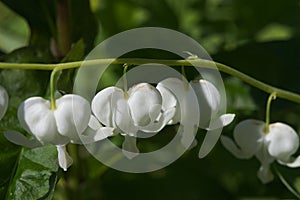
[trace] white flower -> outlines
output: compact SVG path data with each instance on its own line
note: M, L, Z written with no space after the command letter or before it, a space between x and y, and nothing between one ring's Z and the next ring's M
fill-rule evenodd
M221 99L220 94L216 87L213 84L206 80L201 80L197 81L191 81L191 85L197 95L201 113L200 116L199 127L203 128L207 130L212 130L220 128L226 126L232 122L235 116L234 114L223 114L219 115L219 112L221 104Z
M214 85L208 81L204 80L200 80L198 81L191 81L190 85L193 89L197 97L198 101L197 105L199 105L200 114L199 123L199 127L204 129L211 130L217 129L225 126L232 122L234 118L235 114L223 114L219 117L219 111L221 102L220 97L220 93ZM179 122L181 117L180 114L180 108L179 103L177 98L186 92L190 92L189 89L189 84L179 79L175 78L169 78L162 81L157 85L157 89L160 91L163 98L163 109L175 106L177 108L176 113L173 119L168 124L175 124ZM186 94L182 96L187 96Z
M162 109L167 110L174 107L176 108L176 112L174 116L167 124L175 124L180 122L182 125L182 130L179 132L182 133L182 143L185 147L189 148L192 143L198 128L199 120L199 108L197 100L197 96L196 96L194 91L191 87L189 83L184 81L177 78L167 78L158 83L157 88L160 92L162 96Z
M220 137L221 131L220 129L232 122L234 118L235 114L224 114L220 115L219 111L221 105L220 94L217 89L213 84L208 81L204 80L197 81L193 81L189 83L183 81L177 78L169 78L162 81L157 85L157 89L161 92L163 99L163 109L168 109L169 107L176 106L176 113L173 119L168 124L175 124L179 122L184 125L189 122L186 120L197 119L197 127L199 127L208 130L203 143L200 149L199 153L199 157L202 158L206 156L209 153ZM195 94L196 96L196 101L195 98Z
M176 108L176 110L175 114L172 119L168 122L169 125L176 124L180 122L181 116L180 104L177 98L180 98L183 93L184 93L183 82L180 80L176 78L168 78L158 83L156 87L157 89L160 93L162 97L162 109L165 110L172 108ZM177 90L179 94L177 96L172 92L173 90L171 89L174 89L175 93Z
M197 95L201 113L200 116L199 127L207 130L207 133L204 139L203 145L201 147L199 151L199 158L205 157L212 149L220 137L221 133L223 127L226 126L232 122L236 114L226 114L220 113L221 101L221 97L219 92L213 84L206 80L200 80L198 81L192 81L191 84Z
M89 104L85 99L77 95L68 94L70 95L65 95L60 98L56 100L56 109L52 110L50 107L50 101L44 99L40 97L33 97L26 100L21 104L18 110L18 116L21 126L35 137L40 143L45 144L49 144L60 145L68 143L70 141L75 143L79 142L79 136L86 128L88 124L90 118L91 112Z
M261 166L257 174L259 178L263 183L267 183L273 180L273 175L270 169L270 165L275 159L281 164L291 167L300 167L300 156L296 159L292 156L297 150L299 146L299 138L297 134L294 129L287 125L279 122L275 123L269 125L269 132L265 133L266 124L262 121L250 119L241 122L235 127L233 135L235 142L229 138L225 136L221 136L221 141L225 148L238 158L243 159L248 159L254 156L261 162Z
M78 95L68 94L56 100L56 109L51 109L50 105L50 101L44 99L40 97L32 97L24 101L19 107L18 112L18 116L21 126L35 138L30 140L21 134L15 131L6 131L5 134L6 138L12 142L23 146L32 147L50 144L56 145L58 152L58 159L60 167L66 171L68 167L72 164L72 159L68 154L65 147L69 142L74 143L90 143L102 138L100 132L92 133L90 131L88 135L83 135L83 133L86 129L90 120L91 112L90 106L87 100ZM106 134L107 129L103 130Z
M175 114L175 108L170 108L162 113L161 111L162 97L157 89L149 84L145 83L141 83L134 86L128 90L126 94L122 89L115 87L109 87L104 89L97 93L97 94L92 101L92 110L95 116L100 122L106 126L113 127L115 128L115 132L120 133L125 136L125 140L123 144L123 151L127 157L132 158L138 153L135 142L138 131L141 131L147 133L156 133L160 131Z
M0 120L2 119L5 114L8 107L8 102L9 98L7 93L5 89L1 86L0 87Z

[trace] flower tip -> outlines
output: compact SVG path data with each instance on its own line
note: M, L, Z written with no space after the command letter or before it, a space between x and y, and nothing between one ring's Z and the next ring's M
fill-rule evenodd
M136 145L136 139L137 138L126 135L124 141L122 145L122 151L125 156L129 159L130 159L130 160L139 155L139 150Z
M132 152L130 152L123 149L122 151L125 156L129 159L131 160L137 156L138 156L139 153L137 152L138 153Z
M57 146L58 156L58 163L60 168L61 168L65 171L67 171L67 167L68 168L72 165L73 161L71 157L68 153L66 149L66 146L64 145L57 145L56 148Z

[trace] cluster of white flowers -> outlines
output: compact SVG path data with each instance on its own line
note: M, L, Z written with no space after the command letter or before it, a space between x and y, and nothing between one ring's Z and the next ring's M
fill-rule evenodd
M115 87L109 87L102 90L97 93L90 104L87 100L78 95L72 94L65 95L55 100L55 107L53 108L50 101L39 97L32 97L27 99L19 106L18 113L18 118L21 126L34 137L29 139L22 134L16 131L5 131L4 135L10 141L16 144L32 148L44 145L51 144L57 146L59 166L65 170L72 164L72 160L65 148L68 143L83 144L92 143L117 134L121 134L125 137L122 148L124 155L131 159L137 155L139 151L136 145L136 139L140 132L147 134L157 133L163 129L166 125L181 123L182 119L189 117L197 118L201 109L201 119L195 126L208 129L224 126L231 122L235 116L231 114L218 116L218 109L220 105L220 95L216 87L208 81L202 80L195 82L188 83L180 79L174 78L169 78L162 81L155 87L147 83L140 83L132 87L126 92L119 88ZM1 86L1 114L3 115L8 103L8 95ZM192 94L197 94L196 100L192 100ZM209 123L210 119L214 119L214 123Z
M141 132L147 135L155 134L162 130L165 126L179 123L184 127L184 120L199 119L194 125L208 131L221 128L232 122L235 115L220 113L221 96L217 88L210 82L206 80L199 80L188 83L184 80L176 78L168 78L158 83L156 87L146 83L140 83L131 87L127 92L117 87L108 87L98 92L92 100L91 104L81 96L73 94L67 94L55 100L55 106L51 105L51 102L40 97L32 97L27 99L19 106L18 113L19 122L24 129L34 137L29 139L17 131L5 131L4 135L10 141L16 144L32 148L44 145L51 144L57 146L59 166L65 170L72 164L72 159L66 150L66 145L70 143L81 144L89 144L120 133L125 137L122 148L124 155L131 159L139 153L136 143L136 139ZM300 155L296 159L292 156L297 150L299 146L299 138L297 133L288 125L281 123L270 124L267 130L264 122L256 120L246 120L241 122L235 127L233 135L235 142L226 136L221 136L221 141L225 148L238 158L247 159L255 156L262 163L257 175L264 184L274 179L269 165L276 160L283 165L291 167L300 167ZM8 95L5 89L0 86L0 120L4 115L8 106ZM185 141L181 142L186 145Z

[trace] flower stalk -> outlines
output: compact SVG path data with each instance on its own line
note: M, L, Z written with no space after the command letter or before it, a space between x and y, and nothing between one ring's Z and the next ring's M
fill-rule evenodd
M140 65L150 63L154 63L153 65L157 64L157 66L162 65L160 64L171 66L192 66L211 69L217 69L220 71L239 78L245 82L265 92L270 94L275 93L277 97L295 102L300 104L300 94L298 94L275 87L272 86L255 79L235 69L221 63L203 59L183 60L168 60L152 59L130 58L117 58L119 59L111 58L106 59L100 59L84 61L80 61L64 63L54 64L45 64L21 63L23 64L15 63L6 63L0 62L0 68L20 69L43 70L52 70L57 67L65 69L75 68L79 68L83 63L85 67L97 65L112 64L122 64L126 63L129 65Z
M128 86L127 77L126 73L127 73L128 66L126 63L122 66L124 67L123 72L123 77L124 91L124 98L127 99L129 98L128 91Z
M265 132L266 134L269 133L270 116L270 109L272 100L275 100L276 98L276 93L274 92L275 93L271 93L268 99L266 109L266 123Z

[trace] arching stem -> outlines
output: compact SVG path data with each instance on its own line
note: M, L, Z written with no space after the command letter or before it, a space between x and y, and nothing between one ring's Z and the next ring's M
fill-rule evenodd
M270 116L270 109L272 100L275 100L276 98L276 92L272 92L274 93L271 93L268 99L266 107L266 122L265 133L269 133Z
M57 67L64 66L64 69L77 68L83 65L85 67L98 65L113 64L122 64L126 63L129 65L140 65L150 63L153 65L161 66L161 64L170 66L201 67L199 68L215 69L235 77L239 78L243 81L265 92L270 94L275 92L277 97L295 102L300 104L300 95L289 91L278 88L272 86L255 79L235 69L221 63L203 59L183 60L167 60L153 59L131 58L109 58L107 59L101 59L82 61L71 62L67 63L53 64L20 63L0 63L0 69L6 68L13 69L52 70Z

